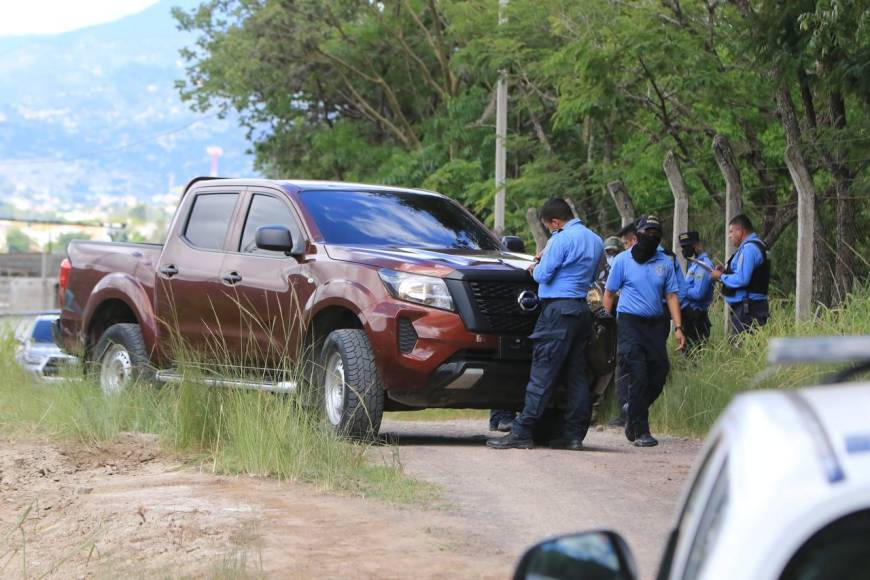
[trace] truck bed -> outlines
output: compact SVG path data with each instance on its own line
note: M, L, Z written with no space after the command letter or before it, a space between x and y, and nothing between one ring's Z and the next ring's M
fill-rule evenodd
M111 286L116 288L137 289L141 298L146 299L152 304L157 264L164 244L87 241L72 241L68 248L68 257L70 264L69 280L62 298L62 313L59 327L60 335L56 337L60 346L69 352L76 352L81 345L79 335L83 318L87 315L86 310L89 300L93 294ZM136 296L132 293L125 292L129 296Z

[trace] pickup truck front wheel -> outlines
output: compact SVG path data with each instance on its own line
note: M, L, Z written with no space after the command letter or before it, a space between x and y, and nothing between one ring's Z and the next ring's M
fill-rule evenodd
M363 330L353 329L343 329L331 332L324 342L320 357L319 388L322 398L322 407L327 422L340 435L355 439L371 439L378 435L383 414L384 404L384 392L383 383L375 363L370 341Z
M149 361L143 337L138 325L130 323L120 323L111 326L105 331L97 343L92 361L93 374L98 379L104 394L114 394L122 391L131 384L146 377L149 367Z

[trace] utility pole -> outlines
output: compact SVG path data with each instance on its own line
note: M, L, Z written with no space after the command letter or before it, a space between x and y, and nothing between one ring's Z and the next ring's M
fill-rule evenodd
M494 218L494 228L496 235L500 237L504 235L505 225L505 196L506 162L507 110L507 70L501 69L499 75L496 97L496 144L495 167L495 184L496 188ZM507 21L506 10L509 0L499 0L499 26Z

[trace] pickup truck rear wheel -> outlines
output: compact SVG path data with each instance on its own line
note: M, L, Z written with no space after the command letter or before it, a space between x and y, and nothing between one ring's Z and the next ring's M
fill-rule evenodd
M149 375L149 360L140 328L137 324L129 323L119 323L109 327L100 338L94 351L92 366L95 375L99 380L101 388L105 394L114 394L122 391L131 384L139 380L147 379Z
M372 347L365 331L357 329L343 329L331 332L324 341L320 358L319 387L324 415L329 425L340 435L355 439L370 439L378 435L384 408L384 392L383 383L375 363Z

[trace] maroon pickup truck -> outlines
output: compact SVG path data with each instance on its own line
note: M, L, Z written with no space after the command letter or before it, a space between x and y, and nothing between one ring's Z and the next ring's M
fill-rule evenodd
M326 419L340 432L357 438L377 434L384 411L435 407L521 409L530 363L530 335L539 311L535 284L526 270L532 257L511 251L461 206L445 196L424 191L345 183L195 178L187 187L163 245L72 241L60 275L62 314L54 332L62 349L84 357L105 391L116 391L137 378L170 382L180 380L175 346L181 344L209 364L205 376L208 383L289 392L297 387L288 363L311 362L305 382L317 396ZM593 384L598 392L611 380L614 358L612 323L600 320L590 357Z

